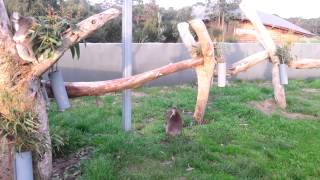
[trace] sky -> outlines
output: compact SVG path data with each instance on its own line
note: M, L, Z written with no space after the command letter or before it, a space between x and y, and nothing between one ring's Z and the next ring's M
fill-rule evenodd
M285 18L293 17L314 18L319 18L320 16L320 0L248 0L251 1L258 10L269 13L278 15ZM162 7L163 7L167 8L172 7L177 9L186 6L190 6L196 3L197 2L205 2L205 0L156 0L157 4L158 4ZM101 1L99 0L90 0L93 1ZM148 2L148 0L144 0L144 2Z
M269 13L278 15L285 18L294 17L312 18L316 18L320 17L320 0L250 0L258 10ZM196 3L197 2L205 2L205 0L157 0L157 2L160 6L165 7L170 7L179 8L184 6L188 6Z

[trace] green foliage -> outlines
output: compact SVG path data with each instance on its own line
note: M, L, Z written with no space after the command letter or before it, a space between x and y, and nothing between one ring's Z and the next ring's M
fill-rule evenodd
M0 114L0 136L8 139L14 141L18 151L25 150L32 150L36 152L41 155L44 149L49 147L46 139L44 138L45 136L38 131L39 125L38 118L36 114L30 111L24 111L15 107L17 105L17 101L21 101L21 100L8 92L2 91L0 97L1 102L2 100L2 104L6 104L9 110L8 114Z
M38 16L36 19L36 25L33 26L30 33L34 53L36 58L38 58L42 55L46 58L50 58L53 56L53 52L57 49L62 46L63 36L66 31L76 27L73 25L66 20L56 15L49 15L47 16ZM77 44L71 47L70 48L73 58L76 54L79 59L80 53L79 44Z
M121 94L112 94L101 97L104 103L102 107L96 107L95 98L87 97L72 100L73 108L61 113L55 113L55 106L49 111L50 121L50 127L61 129L65 135L69 138L68 143L61 148L71 153L84 146L94 147L95 151L90 159L82 161L82 179L89 179L315 179L319 178L320 147L319 143L320 134L319 130L320 126L319 121L315 120L302 119L294 120L288 119L277 112L269 116L262 113L251 106L251 101L262 101L274 97L271 82L244 82L238 81L225 88L212 88L210 95L205 117L209 124L200 126L196 126L191 122L195 104L197 88L192 86L153 87L137 89L133 94L133 131L128 133L123 131L121 127ZM320 97L317 92L320 91L320 82L316 81L292 81L287 88L288 108L289 112L313 115L319 119ZM175 138L167 138L164 132L165 112L174 105L180 109L184 122L183 134ZM304 88L316 89L314 93L303 93Z
M288 64L293 58L291 52L291 46L286 44L286 45L281 46L277 46L276 53L276 57L277 55L281 64Z
M214 45L214 55L217 60L218 63L222 63L224 62L223 51L223 44L219 42L215 42Z

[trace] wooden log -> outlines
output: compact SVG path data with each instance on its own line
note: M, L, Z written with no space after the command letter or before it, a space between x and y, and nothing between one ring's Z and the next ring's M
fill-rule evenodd
M251 6L250 5L247 0L243 0L240 4L240 8L251 22L256 29L258 33L257 34L261 40L262 44L269 54L269 57L273 65L272 70L272 82L274 90L274 93L275 99L279 107L284 108L282 109L286 108L286 101L284 87L280 84L279 65L279 59L275 56L276 48L276 47L271 37L266 28L262 23L255 9Z
M197 56L196 47L197 49L198 45L196 41L194 39L189 29L189 24L185 22L184 22L177 24L177 27L180 37L182 40L182 41L188 50L192 58L196 58Z
M269 50L271 54L274 54L276 51L276 47L268 31L263 24L260 19L255 9L250 5L250 1L248 0L243 0L240 4L239 6L246 16L251 22L255 28L259 37L258 39L261 39L261 42L265 49Z
M205 25L202 20L191 20L190 24L196 33L198 37L204 61L203 65L199 66L198 65L195 69L197 74L198 86L198 90L197 101L195 110L193 118L200 124L205 123L204 119L203 119L206 107L208 100L210 89L215 67L216 61L214 57L214 48L213 43L207 30Z
M144 73L125 78L118 79L105 81L89 82L66 82L65 84L67 92L69 97L95 96L99 96L108 93L121 91L125 89L129 89L136 88L148 82L169 74L195 67L200 65L204 62L202 58L198 58L194 59L185 60L177 63L170 64ZM49 96L52 97L50 83L45 83Z
M229 73L232 75L236 75L241 72L245 71L250 68L260 63L269 57L269 56L268 52L264 50L264 51L259 52L255 54L249 56L231 65L232 66L228 69L228 73Z
M272 82L274 89L274 97L277 104L280 108L285 109L287 105L286 103L285 92L283 87L280 83L279 66L279 64L277 63L273 63L272 70Z
M301 59L294 61L290 61L290 64L289 62L288 67L298 69L305 69L320 68L320 59Z

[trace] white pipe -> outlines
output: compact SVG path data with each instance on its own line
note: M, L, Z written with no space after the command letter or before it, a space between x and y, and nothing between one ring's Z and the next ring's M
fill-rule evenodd
M32 158L32 154L29 150L28 152L24 152L18 153L15 154L15 180L33 180L33 173Z
M288 83L287 69L287 65L285 64L280 64L279 68L280 70L280 81L282 85L287 85Z
M218 63L218 87L225 87L226 85L226 63Z
M122 69L123 73L123 77L130 77L132 74L132 0L125 0L124 2L123 0L122 17L122 45L123 43L122 49L123 53L122 56L123 62ZM131 113L132 109L131 104L131 90L128 89L123 91L123 98L122 113L122 117L123 127L125 131L127 131L131 130Z

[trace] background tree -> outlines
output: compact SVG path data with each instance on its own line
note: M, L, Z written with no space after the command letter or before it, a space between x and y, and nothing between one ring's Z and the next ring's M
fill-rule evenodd
M224 25L234 19L235 15L235 9L236 11L239 7L241 0L207 0L206 2L206 6L209 7L206 12L209 19L214 20L216 19L218 21L219 29L221 33L221 37L220 41L224 41L225 39L224 29L225 29ZM216 34L219 32L216 30L212 30L210 31Z

